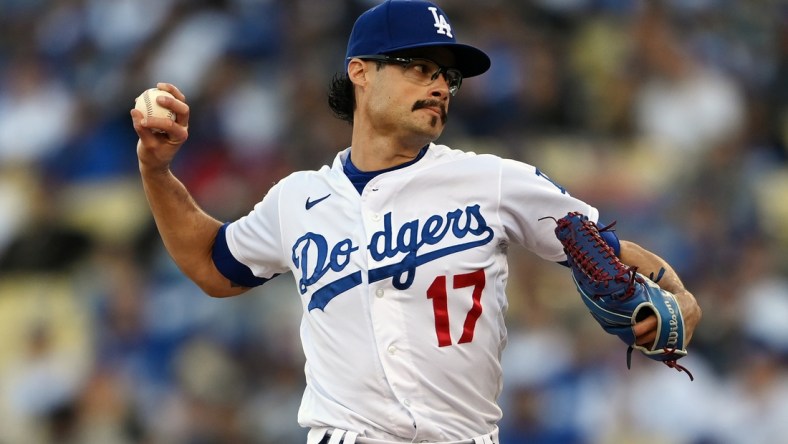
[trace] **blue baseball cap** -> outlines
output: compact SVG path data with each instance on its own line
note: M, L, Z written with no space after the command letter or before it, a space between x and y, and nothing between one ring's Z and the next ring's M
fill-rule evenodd
M388 0L363 13L355 22L349 39L346 56L346 67L351 58L366 55L383 55L408 49L432 47L441 47L449 49L455 57L455 66L465 78L479 75L487 71L491 64L489 57L482 51L472 46L457 43L455 33L445 13L433 3L420 0Z

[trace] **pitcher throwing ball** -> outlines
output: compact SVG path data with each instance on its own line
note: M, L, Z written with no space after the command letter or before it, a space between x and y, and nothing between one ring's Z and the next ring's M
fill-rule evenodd
M172 84L157 85L175 97L158 97L158 104L175 112L175 120L145 116L135 109L130 112L139 138L137 149L142 183L163 242L182 271L212 297L236 296L283 273L291 271L303 305L301 337L306 360L306 388L297 420L308 430L308 444L397 443L498 443L498 421L503 415L496 401L502 389L501 352L507 340L503 314L507 305L507 246L516 242L547 261L567 263L567 256L555 233L556 221L570 213L580 213L596 224L600 214L592 205L574 198L534 166L494 156L464 151L435 143L445 128L452 101L460 98L462 81L487 72L491 61L482 50L457 42L460 32L437 5L423 1L389 0L360 15L350 36L345 57L346 71L334 77L328 103L335 115L353 125L351 145L338 152L332 164L315 171L295 172L273 186L247 216L225 224L204 213L169 168L174 157L187 140L190 111L183 94ZM616 256L645 276L659 276L660 287L675 296L683 315L685 344L689 342L702 311L668 263L633 243L620 240L609 230L600 230ZM649 315L630 327L637 344L653 343L658 323Z

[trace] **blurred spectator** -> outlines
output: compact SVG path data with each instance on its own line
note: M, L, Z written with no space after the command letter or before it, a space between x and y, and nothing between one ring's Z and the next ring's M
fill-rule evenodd
M44 61L28 54L24 54L7 60L8 65L0 77L0 163L29 162L34 163L60 146L59 144L70 136L71 127L76 109L76 100L67 85L49 69Z
M738 86L722 72L693 59L681 43L675 30L670 27L666 10L657 2L649 2L638 21L634 23L635 33L636 53L642 81L635 96L634 110L637 129L643 136L654 139L655 145L667 151L666 155L679 156L691 165L697 162L698 156L739 137L744 125L744 103Z

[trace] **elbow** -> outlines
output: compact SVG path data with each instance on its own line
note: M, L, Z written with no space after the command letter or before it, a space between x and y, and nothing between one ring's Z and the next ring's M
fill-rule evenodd
M190 275L190 279L208 296L212 298L225 298L239 295L249 290L249 288L234 283L222 275L215 268L211 267L202 272Z
M224 298L229 296L226 291L222 291L221 289L216 286L206 284L202 284L198 283L199 288L208 296L212 298Z
M242 287L231 284L224 286L211 285L203 284L198 284L201 290L209 297L218 299L230 297L239 295L249 290L250 289L246 287Z

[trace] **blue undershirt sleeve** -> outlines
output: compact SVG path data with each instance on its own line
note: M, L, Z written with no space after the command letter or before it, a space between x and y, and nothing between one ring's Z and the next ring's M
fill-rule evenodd
M614 230L601 231L607 226L600 223L599 226L600 231L600 235L607 244L612 247L616 255L616 256L620 258L621 248L619 239L616 234Z
M263 284L271 279L260 278L254 275L249 267L239 261L234 257L229 249L226 238L226 230L229 223L225 223L217 233L212 250L212 258L215 265L221 274L235 284L245 287L255 287Z

